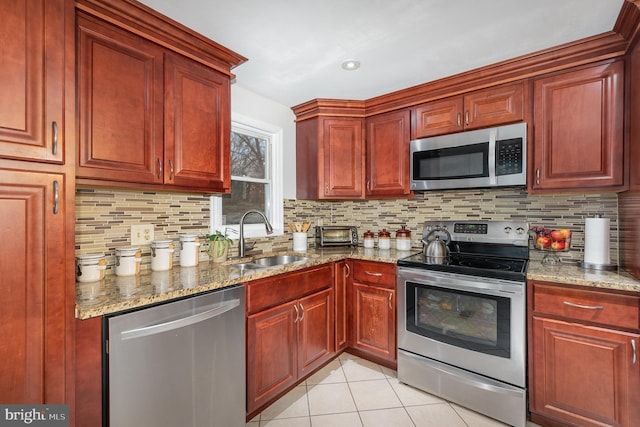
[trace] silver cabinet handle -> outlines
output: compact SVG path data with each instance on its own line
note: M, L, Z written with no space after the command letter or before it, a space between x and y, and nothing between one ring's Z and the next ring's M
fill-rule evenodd
M566 301L564 301L563 304L573 307L578 308L594 310L602 310L605 308L602 306L591 306L573 303Z
M465 113L465 125L469 126L469 112L468 109Z
M162 177L162 163L160 158L157 158L157 163L158 167L157 178L159 181Z
M301 322L304 318L305 311L303 306L300 302L301 314L300 320Z
M457 127L461 127L462 123L461 122L461 114L459 111L457 114Z
M345 278L348 278L350 276L351 272L350 267L348 263L345 263L345 266L347 270L347 275L346 273Z
M52 153L53 155L57 155L58 147L58 126L56 121L52 121L52 143L53 141L52 148Z
M536 184L539 185L540 183L540 170L539 166L536 170Z
M59 184L57 180L54 180L53 185L53 195L54 199L53 208L53 214L57 215L59 211Z
M632 339L631 342L633 352L632 363L633 364L635 365L637 361L636 340L635 342L635 339Z
M392 303L393 292L392 294L390 291L389 296L389 306L390 310L393 310Z
M368 275L379 277L383 276L382 275L382 273L375 273L373 272L365 271L365 274Z
M296 313L296 317L294 321L294 323L297 323L299 319L299 311L297 305L294 304L294 309Z
M174 173L174 169L172 160L170 158L169 162L170 172L169 179L170 181L173 180Z

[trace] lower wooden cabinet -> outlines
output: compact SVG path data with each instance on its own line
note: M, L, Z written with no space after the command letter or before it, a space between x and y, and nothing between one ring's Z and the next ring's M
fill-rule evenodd
M349 344L348 322L350 310L349 309L349 301L347 297L347 290L348 282L351 272L349 261L343 260L334 263L334 276L335 316L335 344L336 352L340 352L346 348Z
M584 291L537 283L530 284L532 313L530 319L529 355L530 409L533 421L544 425L627 426L637 425L640 415L640 336L638 328L639 297L590 291ZM635 319L635 332L625 330L617 325L616 317L626 322Z
M353 273L350 285L351 299L350 331L351 335L350 341L353 352L395 369L397 362L396 335L396 268L394 264L390 264L368 261L354 260L352 266Z
M247 412L250 416L275 399L298 381L332 358L335 354L334 308L333 283L333 265L328 264L321 266L250 282L247 287Z

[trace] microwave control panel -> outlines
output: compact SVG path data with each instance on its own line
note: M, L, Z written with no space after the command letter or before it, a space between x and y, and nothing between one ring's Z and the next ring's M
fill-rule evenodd
M496 175L506 175L522 173L523 167L523 147L522 138L514 138L512 139L500 140L496 141Z

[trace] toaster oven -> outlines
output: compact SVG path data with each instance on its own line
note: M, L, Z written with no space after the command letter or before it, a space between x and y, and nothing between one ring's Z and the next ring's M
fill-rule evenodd
M357 228L353 226L316 226L315 230L316 246L319 247L342 246L357 246L358 242L358 237Z

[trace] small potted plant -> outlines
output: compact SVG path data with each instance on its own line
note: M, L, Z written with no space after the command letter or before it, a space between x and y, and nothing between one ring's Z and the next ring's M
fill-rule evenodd
M214 234L208 234L204 237L209 241L209 247L207 248L207 252L211 259L215 263L220 263L226 261L228 253L232 240L220 232L221 231L216 230Z

